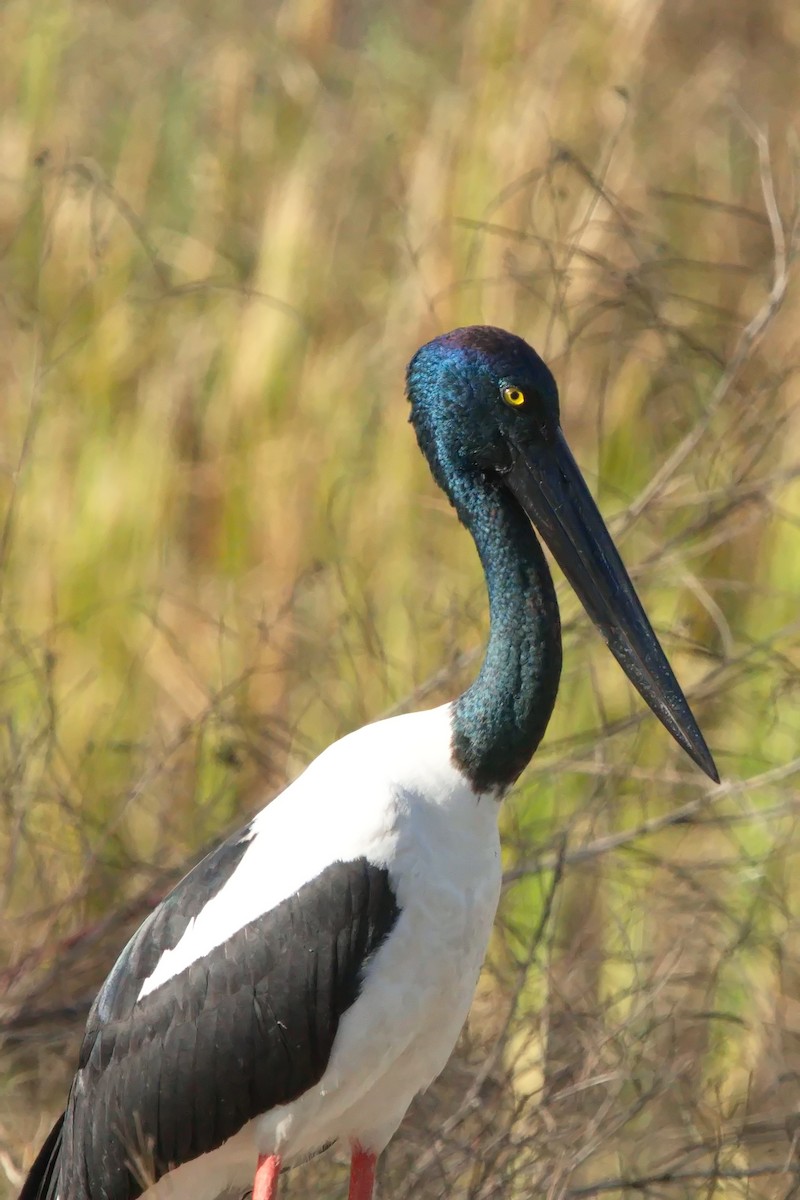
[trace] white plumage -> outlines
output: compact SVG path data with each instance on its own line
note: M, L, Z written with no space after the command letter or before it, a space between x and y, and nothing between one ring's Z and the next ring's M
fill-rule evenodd
M225 1189L250 1187L255 1155L279 1154L285 1163L304 1158L329 1141L357 1138L378 1153L393 1136L414 1096L428 1086L445 1065L467 1015L487 945L499 896L501 871L495 795L478 795L452 763L450 704L429 711L400 716L364 727L330 746L253 821L250 845L235 871L172 951L167 951L142 989L143 994L224 942L243 925L292 894L335 859L346 861L361 857L387 869L402 914L392 934L371 959L359 997L341 1019L329 1064L321 1080L298 1100L254 1120L224 1146L173 1171L145 1193L146 1200L211 1200ZM280 847L303 842L302 861L281 854Z

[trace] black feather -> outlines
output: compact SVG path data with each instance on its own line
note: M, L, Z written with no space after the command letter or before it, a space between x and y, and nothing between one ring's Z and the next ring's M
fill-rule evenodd
M184 891L195 874L187 877L130 941L92 1008L63 1124L59 1123L41 1152L20 1200L54 1200L54 1185L66 1200L135 1200L147 1186L175 1166L217 1148L253 1118L299 1097L324 1075L341 1017L358 997L366 964L393 928L400 914L387 872L363 859L335 863L269 912L246 925L224 943L138 1000L139 991L166 947L175 945L197 905ZM229 876L240 842L230 842L213 855ZM208 860L195 870L215 884Z
M19 1196L19 1200L52 1200L56 1193L58 1181L58 1170L62 1141L62 1131L65 1114L61 1114L41 1148L29 1172Z

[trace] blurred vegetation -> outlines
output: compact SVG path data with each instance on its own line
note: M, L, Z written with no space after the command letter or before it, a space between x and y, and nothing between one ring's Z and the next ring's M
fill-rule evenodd
M380 715L449 698L474 674L486 630L485 598L475 551L429 478L404 419L403 367L418 343L454 325L485 321L521 332L550 360L561 385L564 428L610 522L726 779L718 790L706 784L638 701L565 589L566 667L560 702L545 743L505 811L508 888L468 1034L442 1080L419 1101L385 1158L384 1195L395 1197L795 1196L800 1102L800 962L798 805L800 518L796 240L800 9L790 0L568 0L552 4L502 0L157 0L5 0L0 11L0 1027L0 1195L10 1197L64 1097L86 1008L126 936L191 861L273 793L331 738ZM344 1195L342 1170L322 1163L289 1174L287 1198L319 1186Z

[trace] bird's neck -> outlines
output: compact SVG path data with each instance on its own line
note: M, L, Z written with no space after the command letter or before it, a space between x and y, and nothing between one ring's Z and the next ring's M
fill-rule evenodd
M460 486L454 498L459 515L475 540L486 576L489 597L491 630L484 662L474 683L453 703L453 756L478 793L510 786L529 762L547 728L558 690L562 662L560 620L553 582L541 548L526 517L509 494L479 479L471 479Z

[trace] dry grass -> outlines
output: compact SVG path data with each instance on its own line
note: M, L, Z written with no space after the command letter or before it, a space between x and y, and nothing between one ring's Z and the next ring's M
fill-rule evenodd
M558 374L566 431L612 525L725 775L722 789L708 788L642 708L565 591L566 669L560 704L545 744L505 813L508 889L467 1039L440 1083L418 1104L385 1160L385 1194L394 1197L788 1197L797 1192L796 1114L800 1109L800 948L798 854L800 516L796 243L800 17L792 0L722 2L454 0L448 5L330 0L123 3L6 0L0 11L0 781L0 979L6 1041L0 1087L0 1195L10 1195L64 1092L85 1007L130 929L200 850L261 803L329 739L379 714L449 696L471 676L485 631L485 604L475 552L427 477L405 422L401 372L418 342L455 324L487 320L526 334ZM344 1181L324 1164L291 1173L287 1197Z

